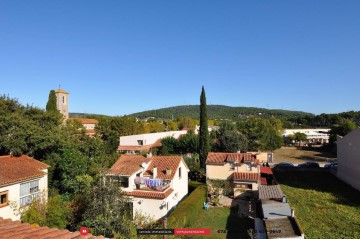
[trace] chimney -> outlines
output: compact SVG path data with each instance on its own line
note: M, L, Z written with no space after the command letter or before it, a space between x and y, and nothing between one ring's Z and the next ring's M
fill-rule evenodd
M171 169L166 169L166 175L171 175L172 171Z
M157 176L157 168L155 165L153 168L153 178L156 178Z

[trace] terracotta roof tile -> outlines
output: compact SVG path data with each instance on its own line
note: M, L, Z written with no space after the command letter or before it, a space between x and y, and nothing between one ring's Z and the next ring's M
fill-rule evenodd
M41 227L37 227L26 223L22 223L19 221L13 221L9 219L4 219L0 216L0 238L3 239L70 239L79 238L100 239L104 239L104 236L93 236L91 233L86 236L82 236L77 232L71 232L67 230L60 230L56 228Z
M248 161L256 162L256 156L250 153L232 153L214 152L210 152L207 157L206 164L225 164L226 162L233 161L239 163L243 162Z
M260 176L259 173L243 172L234 172L233 177L234 180L245 181L258 181Z
M95 129L86 129L85 132L87 134L95 134L96 133Z
M270 167L260 167L260 173L269 174L273 174L273 173Z
M148 198L161 199L167 198L174 190L171 187L164 192L149 191L145 190L136 190L129 192L125 192L126 195L136 197Z
M264 177L260 177L261 185L267 185L267 179Z
M25 155L21 155L23 156L16 157L9 155L5 156L0 156L0 185L4 185L34 178L40 177L46 174L42 169L46 169L50 166Z
M60 93L69 94L69 93L61 89L57 89L56 88L55 93Z
M145 162L146 163L147 163L151 160L148 158L146 158L140 155L123 155L119 157L119 158L113 166L108 170L107 174L120 175L129 176L141 169L141 164Z
M155 156L151 158L151 160L150 164L147 168L144 174L144 176L152 176L153 174L153 169L155 165L157 168L157 174L156 178L165 179L173 179L176 173L177 173L177 169L179 165L182 160L182 156ZM166 169L171 169L171 174L167 175L166 173Z

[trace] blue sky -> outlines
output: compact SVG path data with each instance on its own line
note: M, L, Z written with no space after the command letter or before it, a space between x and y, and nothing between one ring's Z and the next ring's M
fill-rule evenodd
M124 1L35 1L1 0L0 5L0 93L17 99L21 102L45 108L49 91L61 84L62 88L70 93L70 112L97 113L111 115L121 115L147 110L185 104L199 104L201 85L205 86L208 104L217 104L298 110L315 113L333 113L351 110L360 110L360 1L312 1L296 0L272 1L223 1L195 0L169 1L164 0Z

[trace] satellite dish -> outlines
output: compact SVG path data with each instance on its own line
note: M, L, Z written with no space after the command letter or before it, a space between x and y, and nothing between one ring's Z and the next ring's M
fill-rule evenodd
M146 167L146 163L144 162L141 164L142 168L145 168Z

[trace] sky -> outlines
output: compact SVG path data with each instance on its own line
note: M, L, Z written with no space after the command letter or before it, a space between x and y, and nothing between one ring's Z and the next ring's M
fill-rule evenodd
M207 104L219 104L233 106L243 106L304 111L316 114L360 110L360 1L320 0L235 1L185 0L178 1L158 0L132 1L128 0L104 1L78 0L74 1L0 0L0 93L18 99L21 103L45 108L50 90L60 87L69 93L69 112L93 113L109 115L122 115L148 110L179 105L199 104L201 87L205 87Z

